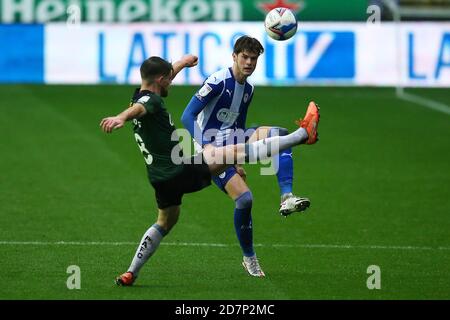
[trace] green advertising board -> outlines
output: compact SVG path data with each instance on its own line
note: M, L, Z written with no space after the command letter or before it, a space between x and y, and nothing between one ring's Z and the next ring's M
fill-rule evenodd
M146 21L159 22L225 21L261 21L269 10L276 7L286 7L291 9L301 21L361 21L366 19L367 0L347 0L343 1L333 0L0 0L0 13L1 23L41 23L73 19L85 22L142 22Z

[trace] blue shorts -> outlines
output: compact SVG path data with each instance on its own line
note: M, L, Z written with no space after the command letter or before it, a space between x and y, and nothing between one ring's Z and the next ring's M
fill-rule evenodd
M217 186L224 192L227 193L225 189L225 186L228 182L237 172L235 166L232 166L229 168L221 174L217 176L213 176L212 179ZM250 127L246 129L249 132L253 133L260 127L256 126L253 126L255 127ZM247 136L245 142L248 142L249 136Z
M227 193L225 189L225 186L228 182L237 172L235 166L231 166L226 170L224 172L217 176L213 176L212 179L217 186L224 192Z

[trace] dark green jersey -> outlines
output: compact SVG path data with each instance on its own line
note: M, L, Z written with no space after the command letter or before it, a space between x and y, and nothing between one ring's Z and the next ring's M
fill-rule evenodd
M137 88L131 103L139 103L143 105L148 112L143 117L133 120L134 126L134 135L145 161L149 178L152 183L169 179L181 172L183 168L183 164L174 164L171 158L172 151L178 144L178 140L172 142L172 134L176 137L174 132L176 129L161 97L148 90L139 91Z

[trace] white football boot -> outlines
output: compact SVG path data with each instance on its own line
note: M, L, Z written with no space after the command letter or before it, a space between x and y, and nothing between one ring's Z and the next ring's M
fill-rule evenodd
M286 217L292 213L305 211L310 205L310 200L307 198L297 197L291 193L284 196L280 205L280 209L279 210L280 214Z
M256 255L251 256L253 257L248 257L244 256L242 264L244 268L251 276L258 277L265 277L265 275L260 266L257 258Z

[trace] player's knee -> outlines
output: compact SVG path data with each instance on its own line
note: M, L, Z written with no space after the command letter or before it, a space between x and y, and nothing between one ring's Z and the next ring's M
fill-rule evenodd
M289 133L288 129L281 127L274 127L270 129L269 133L269 137L278 136L284 136L289 134Z
M237 210L238 209L243 209L248 208L252 206L253 198L251 191L248 191L243 193L235 200Z

